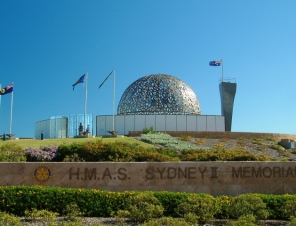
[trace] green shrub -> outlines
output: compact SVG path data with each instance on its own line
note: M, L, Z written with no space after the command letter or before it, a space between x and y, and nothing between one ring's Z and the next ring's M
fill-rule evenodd
M42 210L32 209L31 211L27 210L25 212L25 219L28 221L38 222L37 221L41 222L46 225L55 225L55 220L58 215L58 213L53 212L46 210Z
M19 162L26 161L26 158L23 151L22 147L15 143L6 143L0 146L0 162Z
M164 191L166 192L154 192L154 196L158 199L164 208L164 213L163 211L164 216L179 217L181 215L176 212L176 207L179 206L180 203L190 195L190 193L180 192L170 192Z
M77 151L79 158L81 158L85 160L86 162L97 161L101 161L102 152L103 154L105 151L106 144L101 141L103 140L97 140L95 141L89 141L84 143L79 147Z
M64 222L60 222L62 223L58 225L61 226L85 226L84 222L83 224L82 221L71 222L67 222L63 221ZM93 226L104 226L101 224L90 224Z
M291 217L296 217L296 199L290 199L292 200L287 200L284 204L282 208L282 212L288 216Z
M71 159L73 155L78 155L79 157L78 153L81 148L81 146L85 143L81 142L77 142L79 143L73 142L75 143L67 144L62 144L58 146L57 157L56 156L56 161L60 161L60 162L64 161L65 158Z
M67 221L76 222L74 221L79 221L82 219L80 218L83 214L80 210L79 206L75 203L76 204L71 204L67 205L63 213L64 217L65 220Z
M146 142L151 144L160 145L164 146L164 147L178 150L189 149L196 149L196 145L191 145L190 143L175 139L173 139L170 135L166 133L162 133L158 132L158 133L151 134L153 133L143 134L141 134L141 141Z
M284 207L286 202L290 200L296 200L296 195L291 195L287 194L283 195L261 194L260 193L260 197L266 205L267 209L269 213L269 219L275 219L280 220L278 219L284 220L288 220L290 216L287 212L285 214L283 207Z
M263 145L263 143L262 139L256 138L255 137L252 141L253 144L262 145Z
M256 221L256 217L255 216L251 214L247 214L247 215L240 216L237 221L230 221L225 224L225 226L255 226L257 225Z
M275 150L277 150L281 152L285 151L285 148L282 146L278 144L270 144L269 147Z
M146 134L151 133L151 134L155 133L153 126L150 126L150 128L145 128L147 127L143 128L142 133L142 134Z
M175 219L171 217L162 217L158 219L151 220L142 224L142 226L192 226L192 224L190 224L185 221L181 219Z
M176 210L180 215L181 216L185 218L187 222L193 223L197 221L200 223L206 223L213 219L216 214L220 212L221 207L217 201L213 196L205 194L201 194L197 195L196 194L192 194L187 197L187 198L182 200L182 201L179 205Z
M143 149L142 148L139 144L134 143L134 144L123 142L116 142L114 143L106 143L104 149L101 153L99 157L100 161L104 161L123 162L127 162L134 161L134 153L138 151L139 149Z
M266 161L271 160L268 156L264 155L257 156L248 151L244 150L227 150L223 148L214 148L210 151L206 150L185 150L181 151L181 155L180 157L181 161Z
M269 213L267 209L266 205L260 197L256 194L243 194L233 198L232 202L230 203L230 207L229 209L230 213L229 215L234 217L236 219L244 215L251 214L249 215L254 215L258 220L261 219L265 219L268 217Z
M156 151L153 152L149 151L142 150L137 152L136 152L134 156L134 161L139 162L169 162L178 161L181 160L177 157L172 157L168 155L160 153L159 153Z
M186 135L181 135L179 139L183 141L190 141L192 138L192 136Z
M290 221L287 225L288 226L296 226L296 217L292 217L291 216Z
M152 192L144 192L137 194L138 195L128 197L127 202L128 205L126 209L118 211L117 214L118 217L127 218L136 223L141 223L146 222L153 218L157 218L162 216L164 208Z
M0 224L4 226L22 226L22 224L20 218L17 217L11 214L10 214L3 212L0 211Z
M216 197L217 201L219 204L221 209L220 213L217 214L218 219L229 219L231 213L230 212L229 207L230 209L230 204L232 201L233 197L231 196L221 195L223 196L218 196Z

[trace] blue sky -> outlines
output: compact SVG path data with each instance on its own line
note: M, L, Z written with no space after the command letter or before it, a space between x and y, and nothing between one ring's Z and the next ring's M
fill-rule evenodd
M12 132L17 137L34 137L35 122L48 119L52 116L84 113L85 90L82 84L77 85L74 92L71 85L88 70L88 89L87 112L95 115L112 115L112 79L108 79L101 89L97 88L114 68L116 73L115 94L115 110L125 89L136 80L146 75L160 73L172 75L184 81L195 93L200 103L203 115L221 115L219 84L222 72L221 67L209 67L209 61L223 59L224 65L224 78L234 78L237 83L237 91L235 99L232 126L233 132L259 132L295 134L296 126L295 90L296 84L296 47L295 42L296 0L247 0L202 1L198 0L66 0L61 1L55 0L48 1L30 0L1 0L0 5L0 84L4 87L14 81L12 121ZM1 97L0 122L0 133L9 132L11 95L7 94Z

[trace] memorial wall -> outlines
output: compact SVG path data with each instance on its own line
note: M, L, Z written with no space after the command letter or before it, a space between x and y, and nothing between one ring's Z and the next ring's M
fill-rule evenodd
M134 162L124 163L102 162L84 163L0 163L0 186L19 185L25 185L30 186L35 185L65 187L66 188L82 188L115 191L121 191L134 190L143 191L147 190L204 193L215 195L236 195L246 193L287 194L292 194L296 193L296 166L295 162L165 162L155 163L148 162L136 163Z

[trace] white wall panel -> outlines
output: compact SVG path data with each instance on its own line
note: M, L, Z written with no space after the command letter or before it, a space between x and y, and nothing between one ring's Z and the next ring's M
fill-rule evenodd
M124 133L126 136L129 132L130 131L134 131L135 127L135 124L134 115L126 115L125 118L125 124Z
M220 116L216 116L216 131L221 132L225 132L225 124L224 117Z
M113 129L113 116L112 115L110 116L106 116L106 131L105 136L106 135L110 135L110 133L106 132L108 131L112 131ZM115 118L114 121L115 123ZM114 127L115 129L115 124Z
M176 131L177 127L177 119L176 115L166 115L166 131Z
M187 127L186 119L186 115L177 115L177 131L186 131L186 125Z
M216 123L215 118L217 117L213 116L207 116L207 131L216 131Z
M127 135L131 131L142 131L145 127L149 129L151 125L156 131L213 131L225 132L224 116L210 116L174 115L127 115L125 116L115 116L115 130L118 134L122 134ZM111 131L112 129L112 116L97 116L96 118L97 122L96 126L97 134L98 136L103 135L108 135L108 130ZM47 127L42 124L42 128ZM47 124L50 122L43 122Z
M97 116L96 119L97 121L96 126L97 136L107 135L106 134L106 116Z
M123 135L124 133L125 122L123 121L125 120L124 116L120 115L119 115L115 117L115 130L118 135Z
M196 131L196 126L197 116L189 115L187 115L187 123L186 121L187 125L187 131Z
M207 127L206 120L207 120L206 116L197 116L197 131L201 132L202 131L207 131Z
M145 124L145 115L135 115L135 131L141 131L146 127Z
M151 125L154 129L156 128L155 121L155 117L157 116L153 115L145 115L146 119L145 126L146 128L150 128Z
M166 127L165 123L165 119L166 121L165 115L158 115L156 118L156 122L155 131L166 131L166 128L165 125Z

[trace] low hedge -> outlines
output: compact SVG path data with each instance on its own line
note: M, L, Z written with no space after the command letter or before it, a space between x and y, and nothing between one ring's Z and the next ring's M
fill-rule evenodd
M61 215L67 206L73 204L77 204L86 217L110 217L112 213L125 208L127 198L141 193L137 191L114 192L91 189L80 189L37 186L2 186L0 189L0 195L1 199L0 204L0 211L10 213L19 216L24 216L25 210L33 210L31 209L54 211ZM190 196L195 195L204 198L206 203L209 197L216 200L220 207L220 212L215 215L215 219L228 219L233 217L230 206L240 196L219 196L215 197L205 194L196 194L180 192L174 192L158 191L153 193L156 198L157 198L164 208L163 215L169 217L179 217L177 210L178 205ZM249 197L254 195L258 200L258 196L262 200L268 212L268 219L287 220L291 217L282 210L286 202L290 200L296 201L296 195L278 195L256 194L248 194ZM256 206L256 203L251 204Z
M144 148L136 144L132 144L123 142L105 143L100 140L90 141L82 143L63 144L58 146L42 147L40 149L30 148L25 149L26 161L35 162L45 161L46 162L104 162L108 161L117 162L163 162L186 161L270 161L273 160L266 155L255 155L248 151L239 149L235 150L227 150L220 147L216 147L209 150L201 149L200 148L179 150L170 148ZM5 161L10 161L7 157Z

